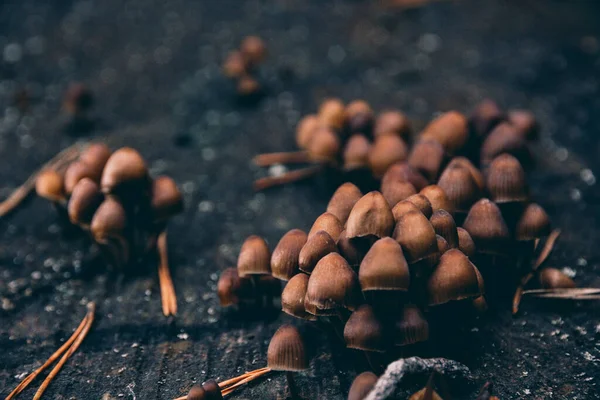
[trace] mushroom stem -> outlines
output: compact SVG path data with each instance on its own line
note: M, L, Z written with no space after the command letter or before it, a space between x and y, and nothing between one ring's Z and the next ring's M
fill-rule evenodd
M167 237L166 231L164 231L159 234L157 242L157 248L159 256L159 262L158 271L163 314L166 316L176 315L177 311L177 301L176 294L170 272L168 260Z
M264 167L270 166L274 164L285 164L306 163L310 161L309 157L307 152L303 151L297 151L295 152L280 152L260 154L253 159L254 163L259 166Z
M523 294L524 288L534 276L536 271L545 261L551 252L561 232L558 228L551 232L546 241L537 259L533 264L529 273L522 278L520 283L515 292L513 298L512 311L513 315L519 312L518 311ZM540 244L536 242L536 249Z
M9 394L5 400L11 400L24 390L34 379L62 355L61 359L42 384L35 395L34 399L39 399L47 387L68 359L77 349L89 331L94 319L95 307L95 303L88 303L88 312L75 331L67 341L54 353L50 357L44 364L29 375Z
M80 144L74 144L59 153L45 164L37 171L32 174L25 182L11 193L7 199L0 203L0 217L3 217L12 211L22 203L32 191L35 187L36 181L41 171L48 169L53 169L57 171L63 171L72 161L76 160L83 149L82 149Z
M286 379L287 381L291 399L294 400L300 399L299 393L298 392L298 388L295 382L294 375L293 377L293 372L287 370L286 375Z
M281 185L298 181L309 178L315 175L323 169L324 165L322 164L319 164L304 168L293 171L288 172L280 176L274 177L267 177L259 179L254 182L254 187L255 191L259 191L275 186Z

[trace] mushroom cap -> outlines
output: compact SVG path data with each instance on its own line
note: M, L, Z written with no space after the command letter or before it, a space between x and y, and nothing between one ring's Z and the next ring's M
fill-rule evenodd
M114 152L107 161L102 174L101 183L101 188L104 193L117 193L122 189L126 190L131 189L128 193L132 193L141 188L145 190L149 182L148 170L145 161L139 152L133 148L123 147Z
M266 46L264 42L260 37L256 36L248 36L243 39L240 45L240 50L249 63L255 65L260 63L266 58L267 50Z
M217 291L221 306L225 307L236 304L243 300L249 299L254 289L253 285L248 278L240 278L236 267L232 267L225 269L221 274L217 286Z
M224 60L223 65L223 71L225 75L230 78L234 78L238 79L247 73L247 62L245 58L240 51L231 51Z
M450 249L451 248L445 238L437 234L436 236L437 242L438 252L440 256Z
M320 126L314 132L307 146L308 155L311 160L317 162L335 163L337 161L337 157L341 147L340 139L335 132L328 127Z
M538 279L541 287L545 289L574 288L576 287L575 282L568 276L564 273L558 269L554 268L543 268L539 273Z
M94 143L87 147L81 154L78 160L88 165L93 173L94 174L93 179L96 182L100 182L102 172L107 162L111 155L111 150L106 144L102 143Z
M306 273L311 274L319 261L328 254L333 253L337 251L337 247L335 242L327 232L323 231L319 231L308 237L307 241L301 249L298 257L299 269Z
M53 201L58 201L64 198L64 181L62 176L56 171L52 169L44 169L37 177L35 181L35 189L38 196Z
M267 364L270 369L277 371L301 371L309 368L309 364L304 342L297 328L291 325L282 325L275 333L270 342L267 353Z
M449 111L432 120L425 128L422 134L422 139L432 139L438 141L448 153L452 154L457 152L465 146L469 138L468 123L467 118L462 114L456 111Z
M481 194L478 186L469 169L458 164L454 164L447 167L442 174L438 182L438 186L443 189L452 205L452 210L462 212L467 212L472 205L480 198Z
M343 170L348 171L366 167L369 165L369 156L372 145L370 141L362 134L353 134L345 144L343 154Z
M402 315L395 325L395 346L403 346L425 341L429 339L429 325L422 312L416 305L410 304L406 304L403 309Z
M274 277L281 280L287 281L299 272L299 256L302 248L305 244L307 240L307 234L303 231L299 229L292 229L285 234L280 240L274 250L271 256L271 272Z
M445 210L452 214L454 211L453 206L448 197L446 193L440 186L436 185L429 185L421 190L420 194L424 195L430 202L433 212L437 211L441 209Z
M392 231L395 221L391 210L388 203L382 194L376 190L368 193L358 200L352 209L347 222L346 233L348 238L352 238L372 236L379 238L389 236Z
M354 310L361 300L360 289L357 275L350 267L345 259L337 253L330 253L319 261L313 271L309 279L307 293L305 299L305 308L307 312L317 316L326 315L336 315L340 309L345 309Z
M499 123L507 117L505 115L496 102L490 99L484 99L474 109L469 119L471 129L477 137L483 138Z
M471 236L468 231L461 227L457 227L457 232L459 240L459 244L458 246L459 250L469 257L471 257L475 254L476 250L475 244Z
M341 234L337 244L338 252L340 254L345 258L351 267L358 267L363 257L364 253L361 248L353 241L347 238L345 229Z
M382 177L381 186L388 185L394 182L410 182L418 191L429 185L428 181L419 171L412 167L406 162L399 162L390 166Z
M430 221L436 233L441 236L445 239L450 248L459 248L459 240L457 228L455 221L452 215L445 210L438 210L431 216Z
M186 400L206 400L207 396L205 391L203 387L199 385L196 385L191 388L186 397Z
M239 254L237 263L237 267L240 277L251 275L271 275L270 264L270 257L271 255L267 243L263 238L256 235L251 235L244 241Z
M450 301L455 301L481 296L478 279L475 267L464 254L457 249L451 249L442 255L440 262L427 281L428 305L434 306L446 303Z
M352 183L348 182L343 184L335 191L330 200L327 207L327 212L336 216L341 223L345 224L353 207L363 195L359 188Z
M114 198L110 197L106 197L94 214L91 223L90 229L94 237L98 242L108 237L121 236L127 225L127 218L126 213L121 203Z
M68 213L70 221L74 224L82 224L87 225L91 224L94 214L102 202L104 197L97 183L88 178L82 178L74 188L68 203Z
M308 286L309 276L302 273L298 273L289 280L282 291L281 298L282 310L286 313L295 317L308 320L316 320L317 317L307 312L304 307L304 301Z
M379 178L383 176L389 167L398 162L405 161L408 156L408 147L404 140L398 136L394 135L383 135L377 137L369 152L369 165L374 176Z
M549 235L551 228L551 224L549 216L541 206L535 203L529 203L517 223L516 230L516 239L524 241L527 240L533 240Z
M374 112L368 103L363 100L354 100L346 106L346 111L348 126L351 132L371 132L374 121Z
M345 104L340 100L335 98L326 99L320 106L318 113L319 119L328 126L336 130L340 130L344 127L347 118L346 113Z
M537 140L539 137L539 127L538 122L535 116L531 111L527 110L510 110L508 113L508 120L526 140Z
M313 224L307 236L310 237L319 231L325 231L331 236L334 241L337 241L341 232L344 230L343 223L334 215L328 212L325 212L318 217Z
M527 180L525 172L521 164L516 158L509 154L502 154L495 158L492 162L488 170L487 177L487 187L492 199L497 203L502 203L517 202L521 203L527 201L529 197L528 190Z
M481 165L487 165L498 156L503 153L511 154L522 161L529 158L530 154L527 146L527 142L515 126L507 122L502 122L496 126L482 144L480 152Z
M321 122L315 113L310 115L304 116L299 122L296 128L296 142L297 146L301 149L306 149L309 143L312 138L314 133L321 124Z
M411 131L411 125L407 116L402 112L394 110L390 110L379 113L374 126L374 135L375 137L383 135L394 134L407 141L410 137Z
M432 205L428 198L420 193L412 195L404 200L413 204L428 218L432 217L433 212Z
M202 384L202 386L205 391L206 395L207 395L206 400L220 400L224 399L222 394L221 389L216 381L212 379L210 379Z
M429 220L419 211L410 211L400 217L396 225L393 236L396 241L401 245L405 256L409 264L413 264L424 259L434 255L438 252L436 234Z
M362 291L382 290L401 291L408 291L410 283L410 272L401 247L394 239L387 237L377 240L367 253L361 263L358 275Z
M352 313L345 325L344 330L344 338L347 347L360 350L376 352L384 352L388 346L388 342L386 332L383 324L374 312L372 307L366 304L360 306L357 310Z
M409 201L405 200L404 200L397 203L392 210L392 213L396 222L399 221L402 216L409 212L416 211L421 212L419 208L413 203Z
M486 188L486 184L485 179L482 173L469 159L465 157L460 156L458 157L454 157L447 166L460 166L468 169L478 188L480 192L484 192Z
M183 197L177 185L173 179L167 176L158 176L153 182L151 196L151 206L154 220L165 220L182 212L184 207Z
M74 188L81 179L85 178L89 178L97 182L98 180L91 166L81 161L73 161L67 168L65 172L64 179L64 190L67 194L71 194Z
M438 141L429 139L420 139L413 147L408 158L408 164L422 174L430 181L435 181L440 173L442 165L445 159L446 155L444 148Z
M347 400L364 400L373 388L377 382L378 378L373 372L367 371L360 374L354 379L349 391Z
M381 192L388 202L389 206L392 208L399 202L404 200L413 195L418 194L415 188L410 182L397 182L390 185L381 185Z
M467 231L472 238L478 252L494 254L504 254L510 238L509 231L500 210L496 204L488 199L481 199L472 206L463 224L463 228Z

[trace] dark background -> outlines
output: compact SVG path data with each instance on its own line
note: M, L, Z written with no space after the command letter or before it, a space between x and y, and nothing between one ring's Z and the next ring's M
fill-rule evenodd
M321 213L334 186L323 178L262 193L252 192L251 181L265 174L249 162L259 152L293 149L293 127L301 115L314 111L324 96L367 99L376 109L396 107L406 111L420 128L436 111L454 109L467 112L482 97L493 97L504 106L532 108L544 129L535 153L539 164L531 176L533 195L550 213L556 226L564 230L549 264L573 269L579 286L599 286L599 191L593 174L599 172L600 3L595 1L519 0L436 2L410 10L385 6L380 1L232 0L176 1L151 0L43 1L3 1L0 7L0 186L2 198L55 153L76 140L64 130L68 120L61 110L62 95L71 81L86 81L96 94L94 137L107 139L112 146L133 145L148 159L154 173L171 174L185 192L187 210L169 224L170 255L179 302L179 316L171 325L162 315L154 264L136 278L123 278L108 272L83 235L68 236L48 203L36 198L11 217L0 220L0 394L5 395L27 374L58 348L83 317L87 300L98 301L97 323L81 347L49 387L46 398L65 399L169 399L185 393L193 383L210 378L221 380L265 364L265 353L271 335L287 317L279 316L275 321L241 321L219 307L214 290L219 271L234 264L243 238L253 233L264 235L273 247L284 232L294 227L308 229L315 217ZM596 303L563 307L526 301L518 318L502 313L469 334L469 365L477 378L476 386L493 379L501 399L599 399L600 319ZM257 34L267 40L270 56L260 73L267 94L258 104L248 105L236 99L233 87L221 74L220 61L247 34ZM324 335L310 371L297 380L306 399L343 399L355 374L350 355L331 350ZM286 392L284 376L273 375L268 383L253 385L233 397L254 399L283 398ZM14 104L15 93L24 88L29 95L29 110L22 114ZM33 395L36 384L20 397Z

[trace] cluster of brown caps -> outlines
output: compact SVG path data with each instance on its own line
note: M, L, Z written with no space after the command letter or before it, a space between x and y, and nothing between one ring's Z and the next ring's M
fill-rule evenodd
M82 151L77 159L68 165L64 171L50 168L42 171L36 179L36 191L38 195L55 203L61 210L65 210L71 223L89 232L94 240L99 244L111 263L118 267L132 266L140 258L156 248L158 240L159 252L166 252L166 243L165 230L168 219L183 210L183 201L181 193L173 179L167 176L151 178L146 163L141 155L132 148L124 147L113 152L104 144L97 143L90 145ZM160 273L168 275L168 269L165 270L165 255L161 254ZM164 278L170 282L170 277L161 275L161 291Z
M274 298L279 297L281 293L281 284L271 273L271 253L265 239L256 235L252 235L246 239L241 248L237 262L237 267L231 267L224 270L221 275L217 287L218 295L222 306L236 306L242 309L259 309L267 307L272 307Z
M260 179L254 184L257 190L309 177L328 166L347 172L368 168L376 179L381 179L393 164L405 162L421 173L425 181L435 181L449 158L458 155L466 155L477 163L480 159L483 165L488 165L497 155L508 152L524 162L529 160L528 141L536 138L538 134L537 122L529 111L515 110L505 113L491 100L484 100L469 118L458 112L452 111L442 114L425 127L412 147L412 126L406 115L398 110L383 111L377 115L367 102L360 100L355 100L346 105L340 99L328 99L322 103L317 113L303 117L297 126L295 139L300 152L262 154L255 158L255 163L261 166L267 166L275 164L309 163L313 165L278 176Z
M241 43L239 49L230 52L224 62L223 67L224 74L237 82L237 90L240 95L247 96L253 95L260 91L261 87L257 79L253 76L259 64L263 62L267 54L266 46L263 40L257 36L247 36Z
M391 345L404 346L428 339L429 331L426 314L436 308L455 303L470 305L477 310L485 310L484 281L488 282L488 293L495 300L514 292L520 277L529 272L536 244L550 233L550 220L542 207L530 201L525 171L521 162L530 162L527 142L537 136L537 124L530 112L516 111L506 114L490 101L483 102L469 120L457 111L443 114L428 125L409 153L406 144L408 127L405 118L397 113L385 114L376 120L364 102L345 107L337 101L327 101L322 108L319 117L310 117L319 127L306 134L309 152L314 160L336 159L341 132L370 132L367 128L374 122L375 142L363 159L381 179L381 191L373 191L364 195L353 183L345 183L334 193L325 212L317 218L308 234L296 229L285 234L274 249L269 267L265 259L269 254L264 241L252 238L243 245L243 258L248 265L261 266L252 273L268 274L288 282L282 293L282 308L287 313L306 320L332 316L340 317L345 325L344 336L348 347L384 353ZM311 143L329 143L327 152L309 150ZM397 122L385 130L382 120ZM561 271L551 270L541 274L554 276ZM388 144L378 145L383 140Z

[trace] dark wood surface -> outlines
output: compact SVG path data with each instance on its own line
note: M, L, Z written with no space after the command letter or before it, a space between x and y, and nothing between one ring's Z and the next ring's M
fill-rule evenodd
M435 2L409 11L384 7L380 1L232 0L172 1L9 1L0 4L0 193L4 196L57 151L76 140L61 109L61 97L70 81L86 81L96 94L94 138L106 138L112 146L135 145L149 161L154 172L171 174L185 191L187 210L169 224L169 247L180 311L174 322L162 317L155 266L150 263L130 278L108 270L85 237L62 227L49 204L35 198L13 215L0 221L0 395L4 395L60 346L84 316L86 301L97 301L97 321L87 339L49 387L46 399L168 399L184 394L192 384L210 378L221 380L265 364L265 352L272 333L288 318L275 313L260 319L242 318L220 308L214 291L219 272L234 263L242 240L251 233L265 235L272 247L284 232L295 227L307 229L322 210L339 177L330 176L262 193L253 193L250 182L265 173L249 163L258 152L293 149L293 128L300 115L312 112L325 96L366 99L376 108L395 107L405 110L420 128L436 111L454 109L467 112L481 97L494 97L504 106L532 108L543 125L542 139L535 151L538 166L531 174L533 196L546 208L563 234L550 261L553 266L572 268L579 286L599 286L600 191L590 175L598 172L600 148L599 46L598 4L592 1L526 0ZM513 319L507 312L492 316L461 338L471 346L455 355L470 367L478 380L455 398L474 398L469 391L491 379L502 399L599 399L600 315L597 304L562 305L525 301L522 313ZM307 327L316 347L311 370L297 379L302 395L308 399L342 399L361 364L357 356L343 351L315 328ZM270 56L260 73L267 93L256 105L237 100L232 85L220 73L220 61L247 34L258 34L267 40ZM269 399L286 397L285 377L275 375L236 394L234 398ZM20 113L14 105L14 93L25 88L30 95L28 112ZM35 384L21 398L33 395Z

